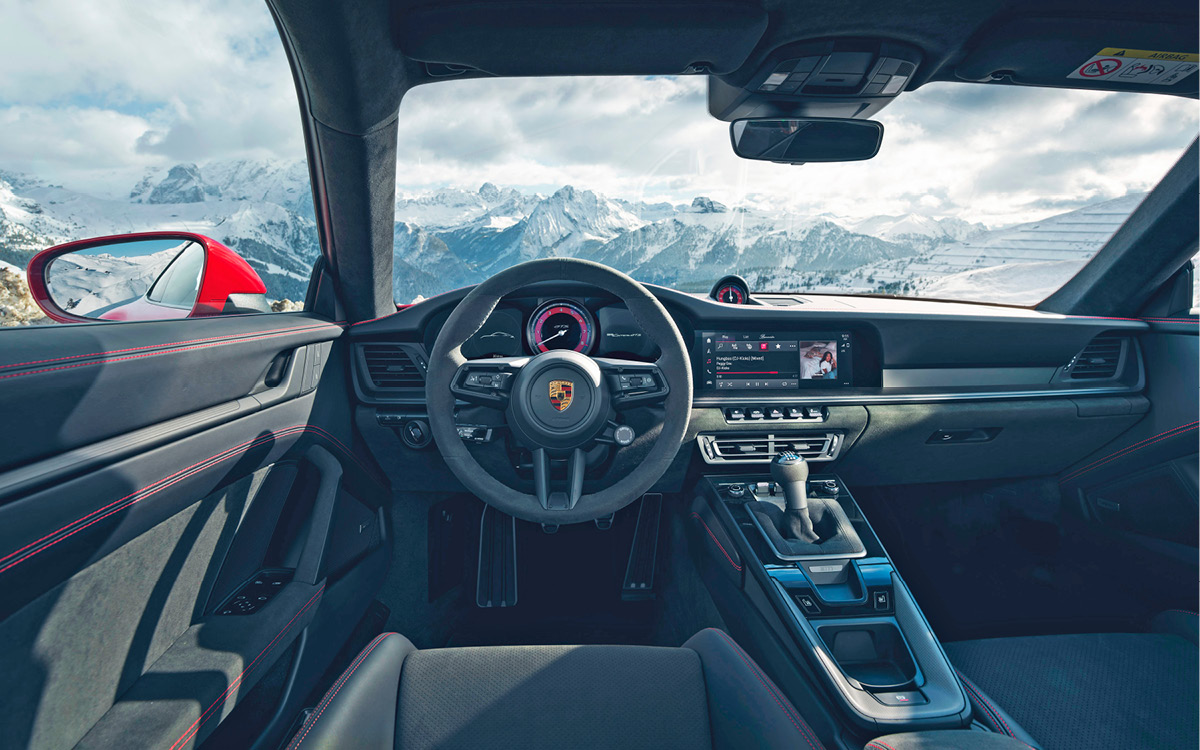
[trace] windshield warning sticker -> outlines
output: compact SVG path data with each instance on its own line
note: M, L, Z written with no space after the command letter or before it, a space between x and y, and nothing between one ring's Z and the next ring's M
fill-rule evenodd
M1196 54L1116 48L1105 48L1070 73L1067 77L1073 79L1149 85L1171 85L1196 72L1200 65L1200 55Z

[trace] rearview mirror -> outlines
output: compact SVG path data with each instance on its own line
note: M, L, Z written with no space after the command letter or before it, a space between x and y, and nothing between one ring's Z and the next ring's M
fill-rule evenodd
M262 280L247 262L224 245L205 236L191 233L155 232L85 240L52 247L36 255L29 263L27 277L33 299L47 316L59 322L162 320L236 313L271 312Z
M879 122L867 120L812 118L784 119L739 119L730 124L730 133L734 152L742 158L796 164L811 162L838 162L870 159L877 154L882 140L883 126Z

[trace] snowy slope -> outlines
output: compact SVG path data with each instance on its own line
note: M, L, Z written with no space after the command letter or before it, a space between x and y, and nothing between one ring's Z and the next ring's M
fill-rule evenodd
M86 316L96 310L116 304L129 302L143 296L170 262L188 242L178 246L147 255L121 257L105 253L93 255L82 253L70 253L54 260L47 275L50 295L64 310Z

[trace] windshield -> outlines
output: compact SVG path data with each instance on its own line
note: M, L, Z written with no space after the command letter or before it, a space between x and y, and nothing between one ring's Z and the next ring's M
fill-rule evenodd
M395 234L395 300L401 304L474 283L520 261L551 256L583 257L610 265L640 280L705 293L722 275L741 274L754 291L894 295L1027 305L1037 304L1073 276L1112 235L1197 135L1197 108L1191 100L1151 95L937 83L900 97L876 117L886 127L879 156L869 161L792 166L739 159L731 150L728 125L708 115L703 77L653 78L490 79L436 83L409 91L401 108Z

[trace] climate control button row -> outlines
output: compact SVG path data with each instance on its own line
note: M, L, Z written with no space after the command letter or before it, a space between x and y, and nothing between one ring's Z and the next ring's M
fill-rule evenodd
M816 406L806 406L769 405L765 406L749 406L727 407L722 410L727 422L761 421L768 420L823 422L827 417L826 407Z

